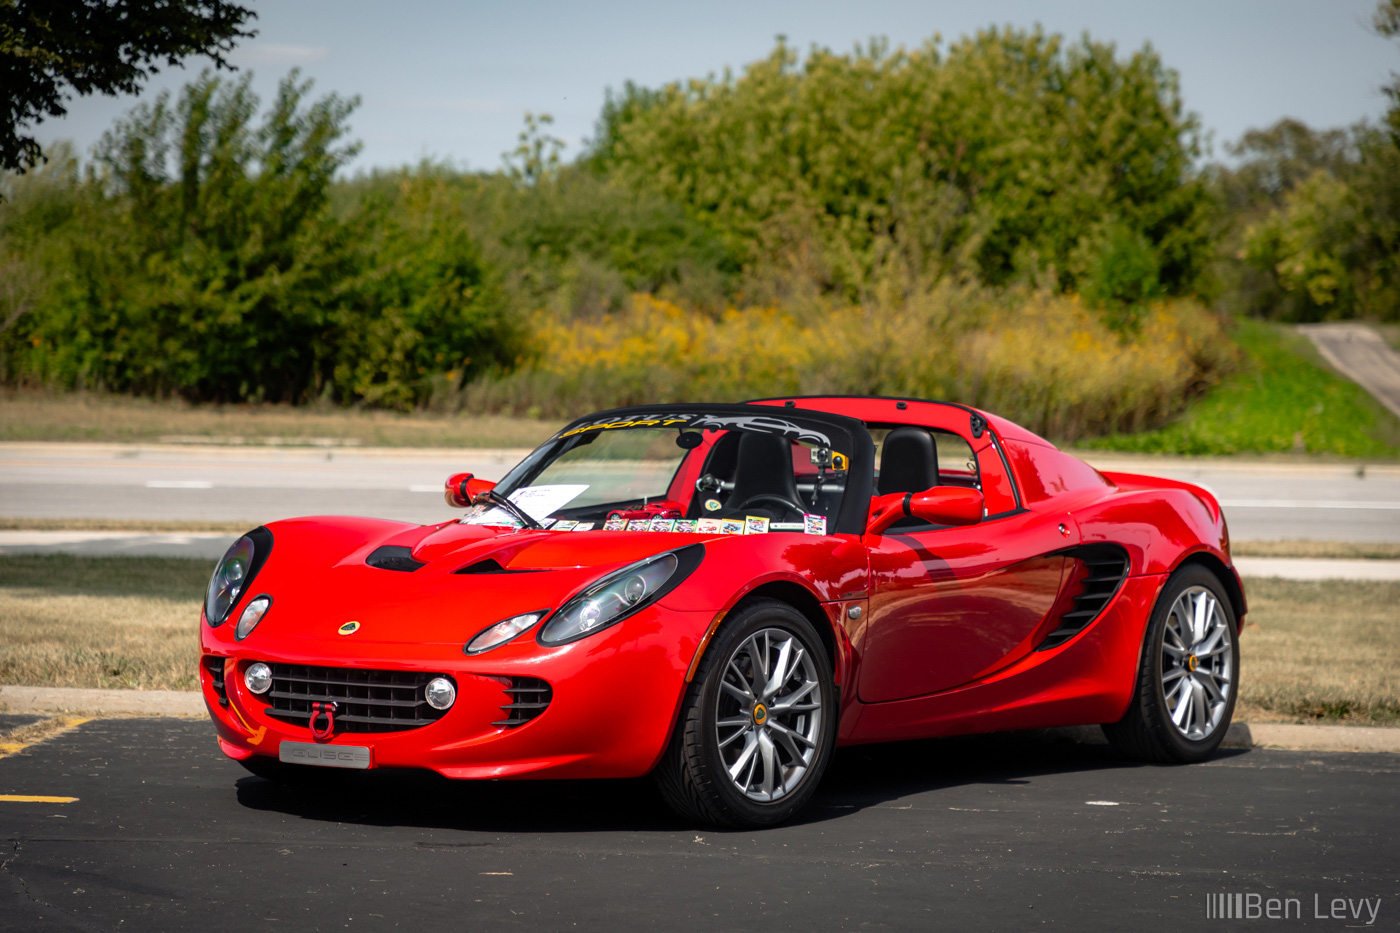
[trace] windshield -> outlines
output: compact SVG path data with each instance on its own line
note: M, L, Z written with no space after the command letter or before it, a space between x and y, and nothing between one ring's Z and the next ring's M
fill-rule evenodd
M779 532L826 534L835 526L847 484L849 452L838 449L843 437L828 428L789 417L702 411L579 422L557 435L509 473L496 488L532 517L554 530L633 530L734 534ZM519 525L521 521L500 507L475 506L462 521L469 523Z

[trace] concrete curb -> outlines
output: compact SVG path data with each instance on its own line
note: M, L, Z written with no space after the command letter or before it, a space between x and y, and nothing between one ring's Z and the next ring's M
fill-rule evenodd
M196 717L208 715L201 693L192 691L150 690L117 690L0 685L0 707L9 712L28 712L81 713L95 718L105 715L130 715L160 717Z
M1221 747L1228 748L1273 748L1290 750L1400 753L1400 728L1329 725L1265 723L1236 723L1231 723ZM1097 726L1077 726L1050 731L1084 744L1107 744L1102 732Z
M142 690L111 690L0 685L0 709L10 712L82 713L96 718L105 715L130 715L156 717L201 717L207 714L202 694L194 691ZM1400 728L1324 725L1233 723L1222 745L1229 748L1275 748L1297 750L1400 753ZM1106 741L1100 729L1094 725L1047 730L1083 744L1102 744Z

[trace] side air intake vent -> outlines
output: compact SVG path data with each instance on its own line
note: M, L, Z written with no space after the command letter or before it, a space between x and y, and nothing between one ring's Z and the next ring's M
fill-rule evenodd
M374 550L366 559L366 565L380 569L403 572L413 572L426 564L413 558L410 548L403 546L390 546L386 545Z
M537 678L521 677L514 677L505 691L511 702L500 707L506 714L506 718L492 723L493 726L512 728L520 726L542 714L552 700L552 687L545 681Z
M205 668L211 679L211 685L217 695L220 707L227 707L229 702L227 696L224 676L225 666L225 658L214 656L205 656L203 660Z
M1076 562L1071 587L1077 588L1071 608L1061 616L1058 627L1049 633L1036 650L1045 650L1057 647L1081 632L1098 617L1122 585L1128 570L1128 556L1124 549L1116 545L1102 544L1079 547L1067 552L1067 556Z

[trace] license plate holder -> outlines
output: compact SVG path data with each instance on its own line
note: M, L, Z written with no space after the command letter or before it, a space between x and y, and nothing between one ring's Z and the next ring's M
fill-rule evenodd
M279 760L282 762L324 767L356 769L368 769L371 765L371 751L369 747L346 745L283 741L279 750Z

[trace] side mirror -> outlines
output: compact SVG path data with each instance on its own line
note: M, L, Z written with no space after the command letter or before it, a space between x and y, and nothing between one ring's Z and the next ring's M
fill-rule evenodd
M472 473L458 473L451 476L446 480L444 488L444 497L448 505L454 508L465 508L470 506L474 497L494 487L495 482L474 477Z
M867 533L882 534L900 519L912 517L937 525L969 525L979 523L984 514L984 498L979 490L950 486L940 486L916 493L894 493L876 497L871 500L871 510L867 524Z

